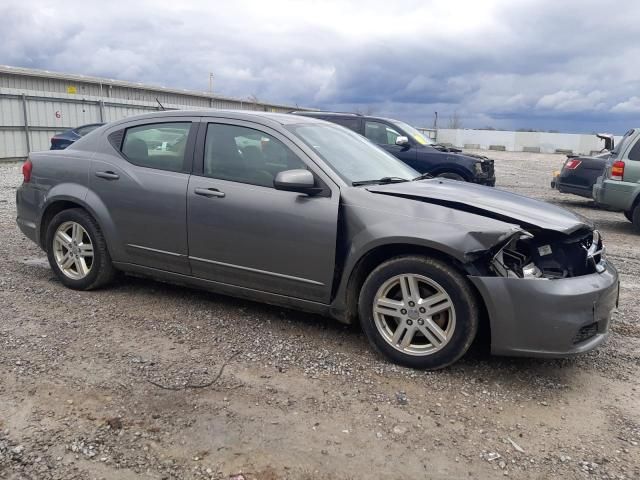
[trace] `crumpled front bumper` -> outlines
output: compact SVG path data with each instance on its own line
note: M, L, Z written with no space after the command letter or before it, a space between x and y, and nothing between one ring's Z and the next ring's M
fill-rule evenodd
M494 277L469 277L484 299L490 320L492 353L500 355L543 357L563 357L588 351L603 343L607 339L612 310L617 307L619 287L618 272L612 265L607 263L604 272L563 279L529 279Z

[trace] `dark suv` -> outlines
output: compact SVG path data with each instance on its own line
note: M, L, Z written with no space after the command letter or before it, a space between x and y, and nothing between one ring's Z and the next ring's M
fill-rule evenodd
M491 186L495 186L494 161L484 156L466 153L458 149L437 144L413 127L401 121L385 118L349 113L319 112L296 111L291 113L329 121L348 128L362 135L416 170L422 174L430 174L436 177L442 177L481 184Z

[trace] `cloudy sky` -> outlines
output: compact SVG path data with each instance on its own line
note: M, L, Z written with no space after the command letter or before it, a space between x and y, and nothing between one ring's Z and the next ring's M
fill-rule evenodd
M253 94L262 100L327 109L354 110L399 118L420 126L432 125L435 111L439 112L441 126L456 112L464 127L533 128L575 132L608 131L620 133L640 122L640 1L542 0L301 1L268 0L198 1L60 1L10 0L0 5L0 64L93 75L187 89L208 90L209 72L215 73L214 90L220 94L245 98Z

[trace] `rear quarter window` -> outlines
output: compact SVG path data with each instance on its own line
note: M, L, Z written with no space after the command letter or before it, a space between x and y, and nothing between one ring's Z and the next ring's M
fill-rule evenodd
M628 155L629 160L636 160L636 161L640 160L640 136L639 139L637 139L635 143L632 147Z

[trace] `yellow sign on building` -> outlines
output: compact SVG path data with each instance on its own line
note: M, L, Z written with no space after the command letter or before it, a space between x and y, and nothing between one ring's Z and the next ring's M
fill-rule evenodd
M75 86L67 86L67 93L70 94L76 94L77 92L77 90Z

